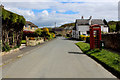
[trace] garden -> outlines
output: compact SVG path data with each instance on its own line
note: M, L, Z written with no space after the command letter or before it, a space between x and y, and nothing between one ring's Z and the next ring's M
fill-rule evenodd
M41 43L45 41L51 40L51 39L55 38L55 34L54 33L50 33L48 28L41 28L43 29L39 28L33 32L31 31L23 31L23 37L21 42L22 44L26 44L28 46L29 45L34 46Z

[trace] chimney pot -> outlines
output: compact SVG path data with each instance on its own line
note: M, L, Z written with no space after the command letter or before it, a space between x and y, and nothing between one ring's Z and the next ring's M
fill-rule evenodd
M92 17L91 15L89 19L92 19Z
M83 15L81 18L82 19L84 19Z

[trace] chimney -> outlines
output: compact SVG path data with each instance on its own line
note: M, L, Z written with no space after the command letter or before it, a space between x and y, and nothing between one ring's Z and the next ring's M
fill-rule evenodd
M82 19L84 19L83 15L81 18Z
M92 17L92 16L90 16L89 18L91 21Z

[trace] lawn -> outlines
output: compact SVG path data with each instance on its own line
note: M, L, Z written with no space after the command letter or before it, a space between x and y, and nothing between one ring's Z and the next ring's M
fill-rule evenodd
M26 40L22 40L21 43L22 44L26 44Z
M96 49L94 50L90 50L90 45L87 43L80 42L75 44L86 54L90 56L94 57L100 61L106 64L107 65L120 73L120 55L117 54L104 49L100 50Z

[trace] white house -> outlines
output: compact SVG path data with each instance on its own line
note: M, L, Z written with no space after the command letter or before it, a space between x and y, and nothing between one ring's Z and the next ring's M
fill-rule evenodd
M72 37L78 39L79 39L79 36L82 35L86 35L86 36L90 34L89 29L90 26L96 24L101 25L101 31L107 33L108 32L108 28L107 25L105 25L102 19L92 19L92 17L91 15L89 19L85 19L84 20L83 15L81 19L76 19L75 26L72 31Z
M30 21L26 21L26 23L23 29L25 31L31 31L34 32L37 28L38 30L38 26L37 26L31 22Z

